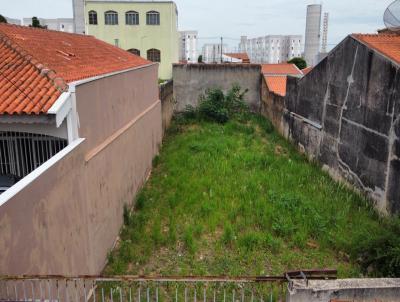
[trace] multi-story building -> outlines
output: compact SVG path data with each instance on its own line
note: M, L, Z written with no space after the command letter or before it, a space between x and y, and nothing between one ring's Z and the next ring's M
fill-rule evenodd
M197 62L198 58L197 53L197 40L198 32L196 31L180 31L180 36L179 57L180 61L186 61L190 63L194 63Z
M218 44L214 43L216 44L204 44L202 50L203 63L219 63L223 60L222 56L223 54L228 52L228 46L225 44Z
M21 25L21 20L19 19L5 17L7 21L8 24Z
M59 31L71 33L74 33L74 19L70 18L60 18L52 19L38 18L40 25L45 26L47 29ZM32 25L32 18L23 18L23 25L28 26Z
M171 1L147 1L121 0L117 1L109 0L85 0L84 7L85 33L94 36L99 39L143 57L154 62L159 62L159 78L164 79L168 79L172 77L172 63L178 63L179 59L178 40L179 40L178 23L178 12L176 4ZM81 0L74 0L74 10L81 7ZM82 20L76 19L76 24L81 24ZM75 11L74 16L80 16Z
M267 63L272 64L286 62L295 57L300 57L302 52L302 41L303 37L300 35L271 35L262 37L250 39L246 36L242 36L239 46L239 52L246 52L248 55L252 63Z
M305 47L304 54L306 62L310 66L315 66L319 61L320 44L321 34L321 23L322 9L322 5L318 4L314 4L312 5L308 5L307 8L306 30L305 37Z

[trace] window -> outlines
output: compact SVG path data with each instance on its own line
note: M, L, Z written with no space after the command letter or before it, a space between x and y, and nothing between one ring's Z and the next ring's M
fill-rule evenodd
M154 11L148 11L146 15L146 24L149 25L160 25L160 14L158 12Z
M147 52L147 59L153 62L161 62L161 55L160 50L154 49L149 49Z
M106 12L105 13L105 24L108 25L118 25L118 13L114 11L108 11Z
M89 24L92 25L96 25L98 24L97 17L97 12L95 11L89 11Z
M130 11L126 12L126 25L139 25L139 14L135 11Z
M140 56L140 50L138 49L133 48L133 49L126 50L129 52L135 55Z
M119 39L114 39L114 43L116 47L119 47Z

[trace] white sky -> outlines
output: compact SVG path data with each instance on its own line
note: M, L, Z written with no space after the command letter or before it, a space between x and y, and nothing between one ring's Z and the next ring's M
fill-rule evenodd
M214 41L204 38L225 36L225 41L232 46L237 46L241 35L246 35L250 37L254 37L271 34L300 34L304 36L306 11L306 4L321 3L321 1L305 0L249 0L245 1L239 0L175 0L178 6L179 14L179 30L193 29L198 30L201 43ZM323 5L323 12L330 12L329 34L328 41L330 48L339 42L350 33L373 33L379 28L384 28L382 18L385 8L394 0L324 0ZM72 0L0 0L0 14L14 18L19 18L37 16L45 18L72 17Z

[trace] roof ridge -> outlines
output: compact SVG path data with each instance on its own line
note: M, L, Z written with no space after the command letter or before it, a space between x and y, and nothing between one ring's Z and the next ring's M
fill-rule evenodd
M12 39L5 34L0 31L0 42L5 43L3 44L14 52L18 53L22 58L24 60L29 63L37 69L41 75L47 78L54 86L58 91L63 92L67 91L69 87L63 78L57 76L57 73L53 70L47 67L36 59L30 54L21 47Z

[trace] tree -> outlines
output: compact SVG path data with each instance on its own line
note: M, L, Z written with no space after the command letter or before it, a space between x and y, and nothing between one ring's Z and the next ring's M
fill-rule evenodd
M42 26L40 23L40 20L36 17L32 17L32 23L31 27L40 28L46 28L46 26Z
M294 64L301 70L307 68L307 64L305 60L303 58L299 57L296 57L287 62L293 64Z
M198 58L198 63L203 63L203 57L201 54Z
M1 15L0 16L0 23L8 23L5 17Z

